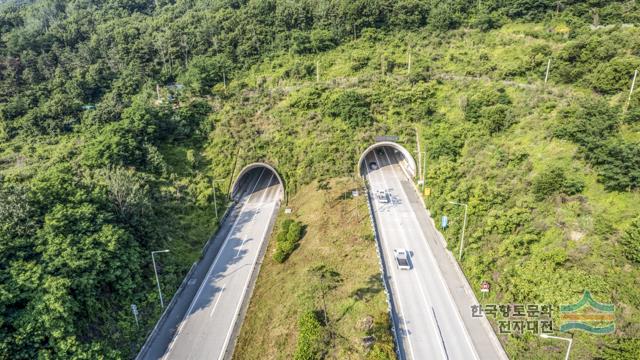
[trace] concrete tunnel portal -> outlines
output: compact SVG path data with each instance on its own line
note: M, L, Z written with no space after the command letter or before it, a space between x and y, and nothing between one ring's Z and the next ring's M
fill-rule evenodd
M276 192L276 197L281 200L285 194L284 189L284 182L276 169L272 165L262 162L256 162L246 166L241 170L232 186L231 193L231 197L236 201L245 196L249 196L254 193L257 193L263 190L268 189Z
M397 154L401 155L399 162L401 166L405 169L408 175L413 179L417 174L417 170L416 161L408 150L404 147L397 143L389 141L382 141L371 145L362 153L358 162L358 168L357 170L360 176L364 176L372 165L371 162L376 162L375 166L379 166L378 161L372 161L370 154L374 151L378 152L382 151L382 154L387 154L384 150L389 150L393 152L393 154ZM374 152L375 157L379 155ZM366 161L368 156L370 161ZM385 157L388 155L380 155ZM398 158L396 155L394 158Z

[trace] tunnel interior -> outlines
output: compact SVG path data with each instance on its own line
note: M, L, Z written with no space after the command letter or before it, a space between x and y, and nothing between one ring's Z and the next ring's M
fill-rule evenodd
M369 173L383 167L398 164L402 166L402 167L410 178L414 178L416 175L416 163L410 152L405 148L397 143L389 142L379 142L368 147L361 155L358 165L358 171L360 176L365 176Z
M278 200L282 199L284 192L284 187L282 179L274 167L264 163L253 163L245 167L241 170L232 187L231 195L235 201L239 201L245 198L249 198L274 199Z

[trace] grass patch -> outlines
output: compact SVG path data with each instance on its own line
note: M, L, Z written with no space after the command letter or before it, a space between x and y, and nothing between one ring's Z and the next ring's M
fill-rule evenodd
M279 229L274 231L235 350L234 359L293 359L298 348L315 349L320 341L325 358L368 358L374 356L378 359L393 357L393 342L389 327L385 297L380 276L379 265L371 232L366 202L363 196L351 197L351 190L362 185L358 180L346 178L340 178L324 182L320 187L316 182L302 187L289 203L294 212L290 215L280 214L279 224L286 223L288 219L298 221L306 225L306 230L297 250L282 264L276 262L272 256L276 250L276 239ZM302 335L300 323L307 324L312 323L312 331ZM376 339L372 345L363 345L372 338ZM313 313L315 321L308 321Z

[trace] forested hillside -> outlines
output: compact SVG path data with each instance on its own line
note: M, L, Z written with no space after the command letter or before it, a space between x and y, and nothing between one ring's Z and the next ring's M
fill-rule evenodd
M149 251L171 249L156 258L165 300L171 296L216 226L212 180L225 179L215 187L220 208L236 168L249 161L265 160L278 167L291 193L314 180L353 175L360 152L379 134L399 135L401 143L414 151L416 131L427 152L427 183L433 190L426 203L436 217L446 213L453 221L444 233L453 249L458 245L461 211L446 204L451 199L470 203L468 242L462 267L472 284L489 279L495 286L486 301L497 303L573 303L586 288L600 301L616 304L616 333L608 336L574 335L575 358L637 359L640 355L640 190L640 94L628 95L634 70L640 68L640 5L633 1L448 1L386 0L290 1L38 0L0 2L0 359L133 357L161 311ZM512 358L552 358L556 352L534 335L500 337ZM140 328L136 326L129 306L135 302L140 310ZM551 63L548 84L543 84L549 58Z

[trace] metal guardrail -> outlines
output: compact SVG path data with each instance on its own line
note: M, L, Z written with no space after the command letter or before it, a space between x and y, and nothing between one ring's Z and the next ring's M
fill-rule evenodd
M158 330L167 319L167 317L175 305L176 300L184 289L185 284L192 275L194 270L201 261L204 255L217 235L221 228L221 226L219 226L214 233L208 240L203 247L201 251L201 256L199 260L193 263L189 271L172 297L171 300L160 316L153 329L149 332L143 345L134 360L142 360L145 356L152 340L156 335ZM229 205L220 219L218 225L222 224L228 216L235 204L235 200Z
M372 201L371 199L369 185L366 179L364 179L366 190L367 204L369 211L371 223L376 244L376 250L379 260L381 275L390 315L392 322L392 331L396 345L396 354L398 359L402 360L403 357L400 351L401 346L396 325L399 321L396 317L395 304L391 292L390 285L388 281L382 249L382 245L379 237Z

